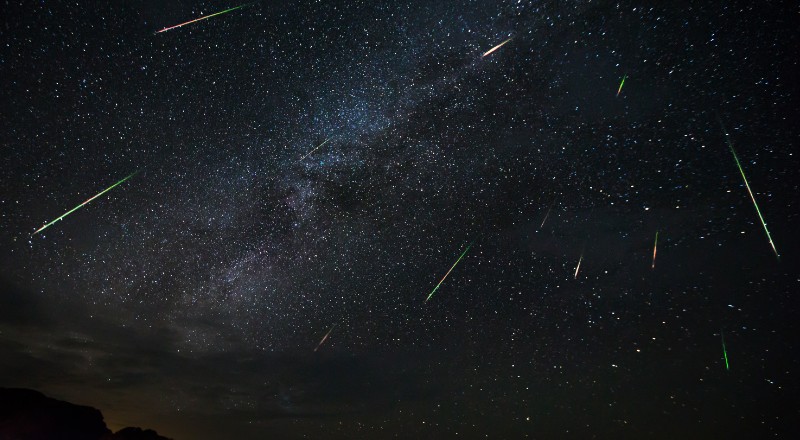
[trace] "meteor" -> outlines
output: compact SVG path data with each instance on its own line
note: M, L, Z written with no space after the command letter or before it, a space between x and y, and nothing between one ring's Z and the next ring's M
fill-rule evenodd
M658 231L656 231L655 238L654 246L653 251L653 257L652 262L651 269L654 269L655 265L656 255L657 246L658 236Z
M454 268L461 260L469 250L473 243L470 243L464 251L458 258L447 273L444 276L428 296L424 302L425 304L431 298L441 285L444 281L447 278Z
M582 260L583 256L583 252L580 256L579 261L576 268L574 275L574 279L578 279L577 278Z
M167 31L187 25L196 22L200 21L233 11L251 5L249 4L244 4L239 6L228 9L192 20L179 24L165 28L155 32L155 34L161 33Z
M542 228L546 221L549 215L552 208L552 205L548 210L540 226L540 230Z
M722 331L722 329L720 332L721 336L723 353L726 367L726 370L729 370L729 365L726 348L724 339L724 335Z
M335 327L336 325L335 323L331 328L325 335L314 350L314 352L316 352L329 336Z
M320 144L316 147L310 151L299 160L301 161L303 160L325 144L330 141L331 138L329 138L324 141L324 142Z
M721 119L718 114L718 118L721 126L726 137L726 141L728 145L745 184L747 190L764 229L769 242L776 257L780 262L780 256L773 241L765 221L754 196L734 148L729 135Z
M625 81L627 77L627 74L625 74L620 83L617 94L615 95L618 97L621 91Z
M92 197L82 203L54 220L46 224L35 231L32 235L34 235L42 231L57 222L61 220L70 214L89 203L95 199L119 185L135 175L139 172L136 171L109 187Z
M485 57L489 55L510 41L514 37L511 37L497 45L492 48L483 54L482 57Z

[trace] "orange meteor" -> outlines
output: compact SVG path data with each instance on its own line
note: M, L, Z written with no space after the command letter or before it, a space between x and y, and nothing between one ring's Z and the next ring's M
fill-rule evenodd
M512 38L508 38L508 39L495 46L483 54L482 57L485 57L494 52L504 45L510 41L513 37Z
M335 327L336 325L335 323L331 328L325 335L314 350L315 353L326 340L329 336Z
M651 269L654 269L655 265L656 256L657 246L658 236L658 232L657 230L655 237L655 239L653 251L653 255Z

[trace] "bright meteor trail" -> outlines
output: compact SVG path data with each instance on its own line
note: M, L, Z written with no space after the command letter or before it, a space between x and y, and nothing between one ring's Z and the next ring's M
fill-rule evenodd
M627 77L627 75L625 74L621 81L620 85L619 86L618 91L616 95L618 97L621 91L625 81Z
M324 141L324 142L320 144L316 147L310 151L299 160L301 161L303 160L325 144L330 141L331 138L329 138Z
M540 230L542 228L546 221L549 215L552 208L549 208L540 226Z
M469 250L473 244L471 242L458 258L449 270L435 287L429 295L424 302L425 304L431 298L438 289L454 268L461 260Z
M316 352L329 336L335 327L336 325L335 323L331 328L325 335L314 350L314 352Z
M731 151L744 182L747 190L754 205L756 211L764 229L769 242L777 259L780 260L780 256L773 241L765 221L754 196L737 155L735 151L729 135L720 117L719 120L720 124L726 137L726 141Z
M485 57L490 54L497 50L504 45L510 41L513 37L512 38L508 38L508 39L495 46L483 54L482 57Z
M726 370L729 370L729 365L726 348L724 339L724 335L721 330L720 335L721 333L722 346L725 363L726 366Z
M582 260L583 256L583 253L582 253L579 259L574 275L574 279L578 279L577 278Z
M124 182L135 175L138 171L131 174L109 187L92 197L82 203L59 217L43 226L35 231L32 235L34 235L38 233L64 218L73 212L84 206L90 202Z
M225 10L212 14L205 16L176 25L165 28L155 32L155 34L161 33L166 31L187 25L196 22L207 19L212 17L230 12L244 7L250 4L245 4Z
M654 246L653 251L653 257L652 262L651 269L654 269L655 265L656 255L657 247L658 235L658 231L656 231L655 238Z

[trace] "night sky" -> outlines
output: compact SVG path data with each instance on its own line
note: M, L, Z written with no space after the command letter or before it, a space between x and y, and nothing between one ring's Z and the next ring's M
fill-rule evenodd
M178 440L294 438L789 438L800 429L800 297L797 252L800 116L798 5L793 2L692 1L688 2L529 1L265 1L164 32L158 30L235 6L232 2L145 1L92 3L32 1L3 3L0 37L0 386L26 387L102 410L111 429L141 425ZM727 130L779 255L774 252L726 139ZM39 233L34 231L132 173L137 174Z

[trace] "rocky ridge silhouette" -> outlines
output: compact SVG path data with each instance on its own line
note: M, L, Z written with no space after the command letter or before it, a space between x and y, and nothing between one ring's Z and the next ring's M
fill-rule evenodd
M159 435L156 431L134 427L126 427L115 433L111 432L105 424L102 413L93 407L78 405L48 397L35 390L16 388L0 388L0 440L51 440L55 439L66 440L171 440Z

